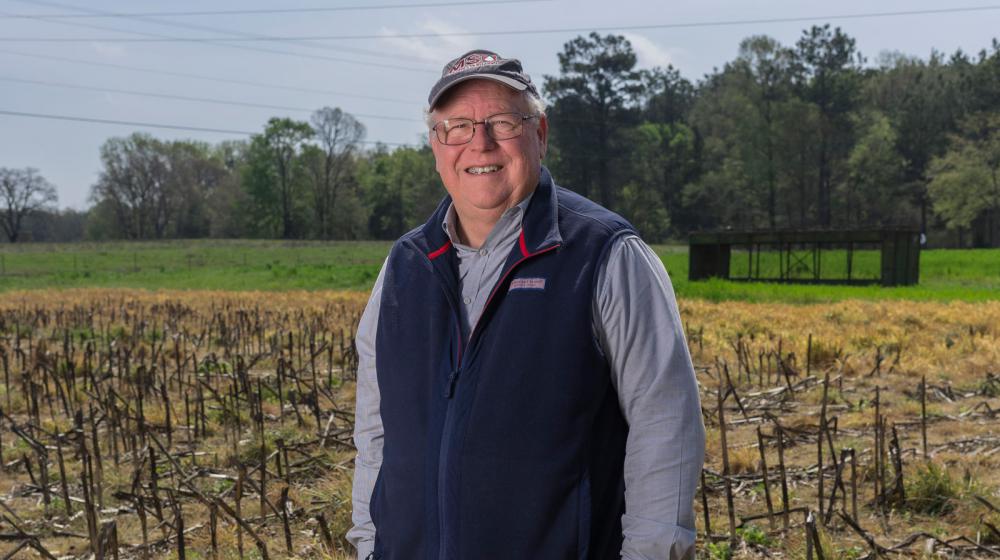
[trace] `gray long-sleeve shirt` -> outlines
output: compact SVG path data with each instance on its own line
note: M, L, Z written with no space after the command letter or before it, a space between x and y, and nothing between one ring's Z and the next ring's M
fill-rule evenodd
M675 560L693 558L695 542L693 500L703 463L704 431L695 377L670 280L660 259L639 237L625 236L614 243L599 272L593 300L594 334L607 358L622 413L629 425L624 468L626 510L622 520L624 539L621 555L624 560ZM375 531L368 507L382 459L383 431L379 409L379 393L375 368L375 342L384 270L383 266L361 320L356 340L359 357L356 409L355 442L358 450L353 487L353 527L347 534L362 560L372 551ZM443 226L458 254L460 284L463 298L463 336L468 337L520 233L522 217L531 197L505 212L478 250L458 242L453 207Z

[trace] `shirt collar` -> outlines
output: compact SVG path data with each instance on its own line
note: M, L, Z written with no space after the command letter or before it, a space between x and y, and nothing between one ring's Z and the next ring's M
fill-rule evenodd
M483 244L483 248L491 247L501 240L509 235L516 234L520 230L524 215L531 200L534 195L534 190L516 206L506 209ZM457 214L452 201L446 212L442 227L452 244L456 247L472 249L460 242L457 230Z

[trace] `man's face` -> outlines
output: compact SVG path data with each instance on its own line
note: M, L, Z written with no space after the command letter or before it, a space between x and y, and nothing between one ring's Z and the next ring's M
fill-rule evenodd
M527 197L537 185L541 161L547 146L547 121L543 117L524 121L521 135L515 138L497 141L488 136L484 125L477 124L473 139L465 145L445 145L439 142L434 131L430 131L430 142L436 161L436 168L446 189L452 198L460 217L494 212L498 215ZM489 80L471 80L456 86L447 98L431 113L434 124L445 119L464 118L480 121L495 114L515 112L528 115L533 113L521 94L499 83Z

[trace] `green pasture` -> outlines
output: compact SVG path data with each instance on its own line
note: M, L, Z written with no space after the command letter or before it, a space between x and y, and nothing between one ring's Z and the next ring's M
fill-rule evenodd
M326 289L368 290L374 282L390 246L387 242L330 242L251 240L182 240L178 241L0 245L0 290L47 288L114 287L165 289L261 290Z
M0 290L96 287L121 287L155 289L266 290L319 289L369 290L391 244L387 242L296 242L261 240L199 240L191 241L0 245ZM976 300L1000 299L1000 250L935 250L921 252L920 285L912 287L884 288L877 286L822 286L720 281L688 282L687 247L662 245L654 247L670 274L679 297L714 300L777 301L804 303L847 299ZM855 251L852 269L854 278L878 278L879 257L876 251ZM846 255L841 251L824 251L820 277L828 278L846 274ZM732 277L747 275L747 253L734 252L731 263ZM778 276L777 255L762 253L759 268L765 275Z

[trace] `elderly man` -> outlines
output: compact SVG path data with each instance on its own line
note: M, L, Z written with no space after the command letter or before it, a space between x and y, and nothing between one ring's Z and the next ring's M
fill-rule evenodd
M672 289L662 263L623 218L557 185L541 163L547 147L548 123L539 94L519 61L478 49L449 62L429 96L429 139L447 196L424 225L403 236L390 251L360 323L357 339L360 363L358 372L353 527L348 535L362 559L536 560L623 558L633 560L694 558L693 497L703 462L704 436L696 383Z

